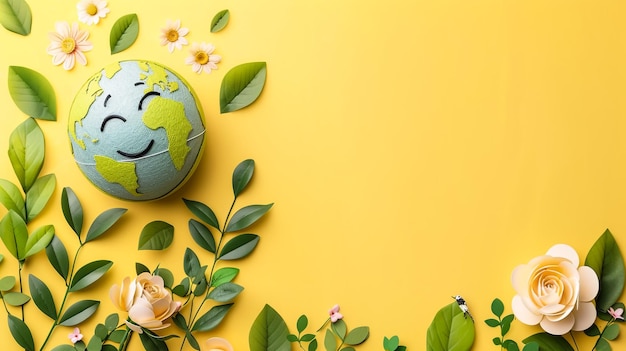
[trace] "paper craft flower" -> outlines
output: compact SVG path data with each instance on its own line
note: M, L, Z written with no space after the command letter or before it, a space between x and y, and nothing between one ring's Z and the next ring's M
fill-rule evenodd
M67 22L57 22L55 25L56 32L49 33L49 38L51 42L47 49L48 54L53 56L52 63L59 66L62 62L64 70L71 70L74 66L76 61L85 66L87 61L83 52L91 50L93 46L87 39L90 34L86 31L80 30L76 22L71 25Z
M191 55L186 58L185 64L192 64L192 70L200 75L203 71L207 73L211 73L211 70L215 70L218 68L217 65L221 60L221 56L219 55L212 54L215 49L214 44L204 43L193 43L190 50Z
M181 27L181 23L180 20L173 21L167 20L165 28L160 29L162 32L160 37L161 39L161 45L163 46L167 45L170 53L174 52L174 48L181 50L182 46L188 44L187 38L184 38L189 32L188 28Z
M233 347L226 339L218 337L214 337L207 339L204 343L200 345L200 351L234 351Z
M579 267L579 257L573 248L564 244L557 244L548 250L545 255L534 258L527 264L521 265L515 268L512 274L512 283L517 295L513 297L512 307L515 317L523 323L529 325L539 324L547 332L554 335L563 335L571 330L578 331L585 330L593 324L596 318L596 310L592 301L599 291L599 281L597 275L590 267L584 266Z
M110 297L116 307L124 311L128 312L129 319L126 323L134 332L142 333L141 327L153 330L164 329L171 324L164 322L180 309L181 303L173 300L169 291L165 288L163 279L159 276L154 276L148 273L144 272L131 282L128 276L123 281L121 286L113 285L110 290Z
M103 0L81 0L77 5L78 16L78 20L88 25L97 24L99 23L100 18L104 18L110 11L107 7L107 1Z
M80 332L79 328L77 327L73 329L73 332L68 335L68 337L73 344L75 344L83 339L83 335Z
M618 308L614 310L612 307L610 307L607 312L611 315L611 317L617 320L618 319L624 320L624 318L622 315L624 311L622 308Z
M329 311L330 319L332 323L334 323L339 320L343 318L343 315L339 312L340 306L337 304L336 303Z

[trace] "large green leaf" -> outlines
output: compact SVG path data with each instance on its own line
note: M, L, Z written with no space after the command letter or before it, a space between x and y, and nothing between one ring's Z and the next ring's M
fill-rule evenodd
M15 286L16 282L16 278L13 276L7 276L0 279L0 292L4 291L8 291L12 289Z
M25 250L24 259L37 253L45 249L49 244L52 240L55 234L55 230L54 226L50 225L45 225L38 228L30 235L29 235L25 246Z
M60 239L55 235L48 246L46 248L46 254L50 263L63 279L67 281L69 270L69 259L66 248Z
M366 341L369 336L369 327L365 326L355 328L349 332L343 342L347 345L358 345Z
M59 320L59 324L65 326L74 326L79 324L86 320L93 315L96 311L101 301L89 300L82 300L70 306L65 312Z
M24 199L20 190L16 185L9 181L4 179L0 179L0 203L5 206L6 210L12 210L19 214L23 219L26 219Z
M539 345L539 350L554 351L575 351L572 347L563 336L557 335L552 335L544 332L535 334L523 339L523 343L528 344L533 342Z
M8 315L8 324L11 334L17 343L26 351L35 351L34 341L30 330L28 326L20 319L12 315Z
M70 285L70 291L72 292L80 290L92 284L102 277L111 267L114 263L112 261L104 260L97 260L89 263L79 269L74 276Z
M28 302L29 300L30 302L30 297L27 295L23 293L19 292L8 292L3 295L3 298L6 304L12 306L22 306Z
M32 14L30 8L25 0L0 0L0 23L3 27L12 32L25 36L30 34L32 22Z
M56 178L54 174L48 174L37 179L26 194L26 208L28 217L27 219L29 223L32 220L44 209L52 195L56 187Z
M236 198L243 191L248 184L253 174L255 166L255 162L251 159L248 159L241 162L235 169L233 173L232 179L232 183L234 195Z
M235 111L243 108L253 103L258 98L262 91L266 80L266 62L251 62L238 65L227 72L222 81L220 91L220 109L221 113L226 113Z
M624 288L625 278L625 271L624 260L619 248L611 232L607 229L592 246L585 260L585 264L593 269L599 277L600 283L599 291L596 297L596 308L602 312L606 312L620 297Z
M427 351L465 351L470 350L474 341L475 333L474 323L471 318L466 318L456 302L453 302L440 309L431 323L427 331Z
M170 224L166 222L157 220L149 223L143 228L139 238L138 247L139 250L163 250L170 246L173 240L174 234L174 227Z
M185 204L191 212L207 224L219 230L219 223L215 214L210 207L200 202L192 200L184 199L183 200Z
M121 216L127 212L127 209L121 208L112 208L101 213L94 221L89 228L86 236L85 243L86 243L95 239L103 234L108 230L119 220Z
M0 220L0 237L9 252L18 260L22 260L26 250L26 243L28 239L28 233L26 225L23 218L18 215L15 211L11 210Z
M233 303L229 303L229 304L214 306L206 313L197 320L194 324L191 329L193 331L208 331L213 329L219 325L230 309L233 305Z
M281 316L269 305L266 304L254 321L249 333L249 341L250 351L291 351L291 346L287 338L289 331L285 322Z
M56 121L56 97L52 86L44 76L33 70L25 67L15 66L10 66L8 76L8 86L11 97L20 110L28 116L44 120Z
M244 207L237 211L233 216L229 222L226 228L225 232L233 232L238 231L244 229L248 227L254 223L269 211L273 204L268 204L266 205L252 205Z
M239 272L239 268L229 267L223 267L214 272L212 276L211 285L213 287L217 287L225 283L230 282L236 277Z
M111 54L115 54L125 50L131 46L137 39L139 31L139 24L137 14L128 14L118 19L113 26L110 33L110 44Z
M228 23L229 21L230 14L229 10L225 9L217 13L213 18L211 22L211 27L210 31L213 33L221 31Z
M202 223L194 219L190 219L188 224L190 233L193 239L199 246L212 253L216 253L216 245L215 240L212 233L209 228Z
M31 274L29 277L29 288L34 302L37 307L46 315L52 319L56 321L57 313L55 303L52 295L49 289L46 284L35 276Z
M238 284L232 283L224 283L212 290L207 296L207 298L211 299L218 302L224 303L232 300L242 292L244 288Z
M43 133L39 126L33 118L28 118L23 122L11 133L9 141L9 157L14 171L21 185L24 192L27 192L38 177L44 162L45 144Z
M61 200L62 206L62 210L67 223L68 223L74 232L75 232L79 237L82 231L83 221L83 209L81 204L78 198L72 189L68 187L65 187L62 192L62 196Z
M254 234L242 234L235 237L226 243L220 253L219 259L224 260L234 260L239 259L245 257L251 253L256 247L260 239L258 235Z

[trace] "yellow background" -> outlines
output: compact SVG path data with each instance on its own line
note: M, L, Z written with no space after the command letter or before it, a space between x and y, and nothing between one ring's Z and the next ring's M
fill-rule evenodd
M110 273L93 288L71 295L71 301L88 298L103 300L99 312L82 328L87 338L93 336L93 325L115 310L106 295L110 286L134 274L134 262L171 268L180 280L184 248L202 252L188 235L187 222L192 216L180 199L184 197L207 203L223 220L231 200L230 176L235 165L248 157L257 160L255 178L237 205L275 202L272 212L252 229L263 238L254 254L233 264L242 270L235 281L246 288L221 326L201 337L220 336L228 338L238 350L247 350L249 327L266 302L277 309L293 332L297 318L305 312L315 330L327 317L327 309L339 302L349 328L368 324L372 335L358 350L382 350L382 337L396 335L412 350L424 350L426 330L437 310L452 301L450 295L463 294L476 319L476 350L498 349L490 343L499 332L484 325L492 298L501 297L510 312L510 271L558 242L573 245L583 258L595 240L608 227L624 251L626 247L626 121L626 65L626 6L620 1L524 0L392 0L388 1L318 0L109 1L110 14L98 25L86 26L95 49L86 53L88 64L68 72L52 64L46 49L55 21L77 21L75 1L28 0L33 12L32 34L26 38L0 29L0 104L2 111L0 149L8 150L9 133L27 117L15 106L7 90L7 65L25 66L44 74L57 94L58 121L38 121L46 137L46 160L42 174L55 173L59 184L50 204L30 228L51 222L71 253L76 247L76 239L62 217L60 201L62 187L71 186L85 206L85 226L106 208L121 207L130 209L110 234L82 249L79 265L101 258L116 261ZM199 95L207 117L206 151L199 167L184 189L163 200L143 203L124 202L105 195L88 182L71 159L65 119L77 88L98 69L112 61L137 58L159 61L184 76ZM220 80L230 68L249 61L267 61L268 79L259 101L244 110L220 116L218 103ZM172 54L159 44L159 34L167 19L180 19L190 31L189 42L213 42L223 59L214 73L197 75L184 63L189 46ZM176 226L174 245L163 253L136 250L141 228L152 220L164 220ZM129 50L110 56L107 36L116 18L136 12L140 23L140 37ZM28 262L25 272L37 275L52 286L57 300L65 289L42 253ZM26 317L39 346L51 322L30 304ZM211 34L208 27L212 16L223 8L231 10L231 21L223 32ZM16 263L3 246L0 275L17 275ZM1 155L0 177L17 183L5 152ZM515 322L512 335L518 340L539 330ZM0 331L4 350L18 350L2 321ZM51 346L66 342L70 328L58 328ZM578 334L578 342L591 348L586 336ZM202 254L201 261L209 263L212 257Z

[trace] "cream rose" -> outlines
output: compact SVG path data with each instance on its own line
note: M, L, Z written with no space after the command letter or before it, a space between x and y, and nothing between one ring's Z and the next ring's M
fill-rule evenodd
M529 325L539 324L547 332L554 335L563 335L571 330L578 331L585 330L593 324L596 318L596 310L594 305L591 301L596 297L599 289L599 281L597 275L590 267L584 266L579 267L579 257L573 248L564 244L557 244L548 250L545 255L534 258L527 264L521 265L515 268L512 274L512 283L517 295L513 296L512 305L513 313L520 322Z
M159 276L154 276L149 273L143 272L132 281L128 277L124 279L121 286L113 285L110 291L110 297L113 302L118 308L127 312L130 320L126 323L132 330L141 333L141 327L153 330L159 330L167 327L171 324L164 322L179 310L181 306L180 302L173 301L171 294L164 286L164 280Z
M233 351L233 347L226 339L218 337L213 337L208 339L200 345L200 351Z

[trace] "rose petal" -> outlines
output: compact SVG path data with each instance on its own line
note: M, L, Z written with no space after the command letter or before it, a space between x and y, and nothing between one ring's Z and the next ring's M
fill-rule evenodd
M574 310L573 313L575 319L575 323L572 328L572 330L577 331L581 331L585 330L591 326L595 322L597 315L595 306L590 302L580 302L578 308L579 309Z
M519 295L515 295L512 300L512 309L515 316L521 322L528 325L536 325L542 320L543 316L534 313L527 308L522 299Z
M550 248L546 254L555 257L562 257L567 259L572 262L575 267L578 267L580 262L577 252L571 246L564 244L556 244Z
M575 322L573 314L571 314L563 319L559 321L551 321L547 319L543 319L540 324L543 329L547 332L554 335L562 335L570 331Z
M225 339L217 337L213 337L208 339L202 344L200 346L201 351L212 351L216 350L223 351L232 351L234 350L231 344Z
M528 265L518 265L513 271L511 276L511 280L514 290L518 293L523 292L528 289L528 285L529 273Z
M580 288L579 297L580 301L586 302L590 301L594 299L598 293L599 289L599 280L597 275L593 269L587 266L581 266L578 270L580 277Z

